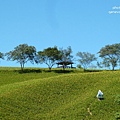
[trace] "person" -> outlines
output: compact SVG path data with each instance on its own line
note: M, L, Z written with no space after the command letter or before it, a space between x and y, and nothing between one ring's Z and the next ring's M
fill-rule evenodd
M100 90L99 89L97 96L96 97L100 100L104 99L103 98L103 92Z

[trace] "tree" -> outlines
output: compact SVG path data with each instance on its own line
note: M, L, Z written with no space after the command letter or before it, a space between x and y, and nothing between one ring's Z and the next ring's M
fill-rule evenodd
M38 57L39 61L38 59L39 63L45 63L48 67L51 72L52 67L56 64L56 61L60 59L60 52L56 46L55 47L51 48L53 47L49 47L45 49L42 51L38 51Z
M62 49L61 47L60 51L61 59L59 60L64 61L72 61L70 60L74 57L71 55L72 51L71 46L70 46L66 49Z
M71 46L70 46L66 49L62 49L61 47L60 52L60 58L59 62L61 62L63 66L63 69L65 69L65 67L69 64L73 64L72 60L73 62L72 58L74 57L71 55L72 51Z
M84 71L88 66L89 65L94 61L97 59L94 54L92 54L88 52L78 52L76 55L81 59L78 59L78 63L79 62L82 67L83 65Z
M25 63L27 63L29 61L32 63L34 63L36 55L36 48L33 46L29 46L26 44L20 44L20 45L14 48L15 49L11 51L7 53L6 52L7 60L18 61L16 62L20 63L21 69L23 71Z
M103 64L107 65L108 66L112 66L112 70L114 70L114 69L118 64L120 60L120 43L118 44L106 45L105 47L101 48L99 52L98 51L99 55L99 58L100 56L103 60Z
M4 59L4 54L0 52L0 58L3 59Z

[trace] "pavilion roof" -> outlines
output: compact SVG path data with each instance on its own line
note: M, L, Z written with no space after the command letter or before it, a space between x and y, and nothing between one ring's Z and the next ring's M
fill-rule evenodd
M55 64L61 65L65 64L66 65L75 64L73 62L69 61L61 61Z

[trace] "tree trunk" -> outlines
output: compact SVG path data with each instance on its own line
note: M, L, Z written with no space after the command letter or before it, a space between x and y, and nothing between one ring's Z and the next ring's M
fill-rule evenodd
M116 66L112 66L112 70L114 71L114 67Z
M65 64L63 64L63 70L65 70Z
M23 73L24 67L24 63L19 64L21 65L21 70Z
M49 67L49 71L51 72L51 67Z

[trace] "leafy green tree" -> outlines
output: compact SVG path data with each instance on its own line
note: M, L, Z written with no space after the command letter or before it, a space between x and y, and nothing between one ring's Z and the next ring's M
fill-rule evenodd
M61 47L60 52L61 59L59 60L64 61L71 61L73 57L71 54L72 53L72 49L70 45L67 49L62 49Z
M60 62L64 63L61 65L63 65L63 69L65 69L65 67L69 64L74 62L72 62L73 60L73 56L71 55L72 51L72 49L70 45L67 49L62 49L61 47L60 52L60 58L59 62Z
M39 58L38 62L41 63L45 63L48 67L51 72L52 67L56 64L56 61L60 59L60 52L56 46L54 47L49 47L45 49L42 51L38 51L38 60Z
M118 44L106 45L105 47L101 48L99 52L98 51L99 55L99 58L100 56L103 60L103 64L107 65L108 66L112 66L112 70L114 70L114 69L118 64L120 61L120 43Z
M78 61L80 65L85 69L83 70L87 69L88 65L89 65L94 61L97 59L94 54L92 54L88 52L79 52L76 54L79 58Z
M36 48L33 46L29 46L26 44L20 44L20 45L14 48L15 49L7 53L6 54L8 60L17 61L19 64L20 62L21 70L23 71L25 63L27 63L29 61L32 63L34 63L36 55Z

